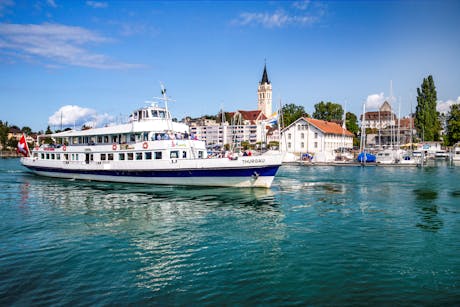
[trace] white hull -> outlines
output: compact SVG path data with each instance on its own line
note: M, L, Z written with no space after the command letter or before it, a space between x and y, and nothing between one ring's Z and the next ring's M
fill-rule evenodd
M21 163L37 175L58 178L96 181L164 185L216 186L229 187L259 187L270 188L277 170L281 163L282 155L268 155L266 156L240 157L236 160L231 160L226 158L218 159L173 160L158 161L155 163L142 161L94 163L58 161L37 160L32 158L22 158Z

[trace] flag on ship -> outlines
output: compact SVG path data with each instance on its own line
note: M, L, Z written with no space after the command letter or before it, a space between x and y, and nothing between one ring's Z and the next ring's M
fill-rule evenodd
M22 136L19 141L17 147L17 153L21 153L23 156L28 157L29 155L29 150L28 145L26 141L25 136L23 133Z

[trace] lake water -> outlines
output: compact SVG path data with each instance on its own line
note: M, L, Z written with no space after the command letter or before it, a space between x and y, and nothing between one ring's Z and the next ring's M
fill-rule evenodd
M0 305L97 305L120 304L179 305L416 305L460 305L460 167L439 166L422 168L346 167L316 167L282 166L271 189L198 188L116 184L41 178L26 172L17 159L0 160Z

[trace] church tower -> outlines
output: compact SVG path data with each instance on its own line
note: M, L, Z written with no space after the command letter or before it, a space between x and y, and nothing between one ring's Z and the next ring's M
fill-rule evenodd
M259 82L258 89L258 110L260 110L264 113L266 117L270 117L272 114L272 86L268 78L268 76L266 68L266 64L265 63L263 73L261 81Z

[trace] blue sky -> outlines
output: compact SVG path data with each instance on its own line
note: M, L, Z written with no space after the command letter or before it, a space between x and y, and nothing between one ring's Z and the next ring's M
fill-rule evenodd
M416 91L425 76L433 75L438 92L439 107L442 111L451 104L460 102L460 1L268 1L163 2L153 1L71 1L49 0L34 1L0 0L0 119L19 126L29 126L34 130L44 130L50 122L54 129L60 109L64 110L64 123L81 124L87 121L101 123L115 121L160 93L159 81L163 82L174 101L169 107L176 118L217 113L222 106L227 111L257 109L257 87L266 60L269 78L272 82L274 103L293 103L304 106L310 115L319 101L331 101L347 105L347 110L359 115L365 101L371 110L390 95L390 79L393 84L394 108L401 100L401 115L409 114L411 101L415 110Z

